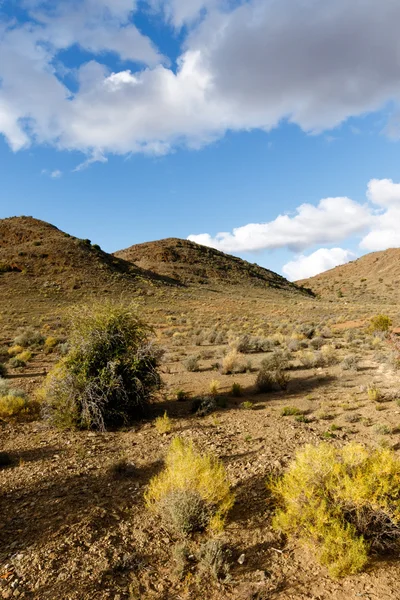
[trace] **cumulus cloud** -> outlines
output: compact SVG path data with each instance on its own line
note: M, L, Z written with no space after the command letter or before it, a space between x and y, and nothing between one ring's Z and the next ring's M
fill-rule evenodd
M308 278L327 270L346 263L356 258L355 254L348 250L340 248L321 248L307 256L302 254L283 266L283 273L292 281Z
M320 201L318 205L304 204L298 207L294 216L286 215L279 215L275 220L265 223L254 223L236 228L231 233L225 232L218 233L214 238L208 234L190 235L188 239L201 244L214 247L225 252L233 252L254 251L266 249L288 248L294 251L300 251L316 244L334 243L364 230L371 223L371 215L368 208L346 197L339 197L335 198L327 198Z
M334 244L354 236L359 236L359 248L365 251L378 251L393 247L400 247L400 183L395 183L390 179L373 179L368 183L366 195L369 203L359 203L347 197L327 198L320 201L318 205L304 204L299 206L293 215L280 215L274 220L264 223L251 223L234 229L230 232L221 232L213 236L208 233L188 235L189 240L227 252L236 253L284 248L298 253L316 245ZM283 272L291 279L299 279L309 277L355 258L354 254L348 250L336 247L318 249L310 255L301 254L283 266Z
M356 2L341 0L329 3L323 0L250 0L239 2L224 0L149 0L150 5L161 10L165 18L177 27L188 24L177 68L171 67L152 42L135 24L137 12L144 4L126 0L67 0L58 3L39 0L24 0L32 21L4 21L0 28L0 130L15 151L34 143L53 144L56 148L80 150L91 156L95 150L102 154L139 152L163 154L180 145L198 148L222 136L227 130L272 129L285 119L308 131L316 132L335 127L349 117L368 113L400 99L400 83L398 61L400 46L397 24L400 19L400 3L396 0L360 0ZM63 73L70 69L59 52L76 45L92 53L92 61L69 74L77 77L76 85L68 87ZM105 52L129 63L113 73L106 67Z

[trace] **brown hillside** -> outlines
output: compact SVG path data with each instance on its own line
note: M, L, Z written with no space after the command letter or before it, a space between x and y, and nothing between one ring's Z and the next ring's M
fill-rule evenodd
M3 297L18 298L19 302L39 296L58 298L62 300L68 297L73 298L86 293L112 292L117 293L136 290L147 283L158 281L165 283L163 279L121 259L102 251L99 246L92 245L89 240L79 239L61 231L51 224L29 217L12 217L0 220L0 279Z
M299 292L299 288L281 276L271 271L233 256L225 254L215 249L200 245L191 241L175 238L169 238L161 240L134 245L124 250L118 251L114 255L163 276L167 276L177 280L183 284L234 285L281 289L286 291Z
M295 282L310 288L316 293L325 298L332 297L342 297L348 300L356 300L366 302L393 302L397 303L400 299L400 248L393 248L387 250L368 254L356 260L307 279Z

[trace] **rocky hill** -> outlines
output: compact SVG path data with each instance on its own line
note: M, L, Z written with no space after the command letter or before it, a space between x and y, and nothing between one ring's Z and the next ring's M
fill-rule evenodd
M307 279L295 282L310 288L323 298L344 298L349 301L356 300L366 302L374 301L381 302L398 302L400 298L400 248L394 248L368 254L356 260Z
M175 238L168 238L161 240L134 245L124 250L116 252L114 256L118 257L163 276L167 276L185 285L198 285L219 286L232 285L246 287L273 288L293 292L304 292L281 276L269 270L241 259L191 241Z
M57 297L61 300L67 297L75 297L87 293L121 293L125 291L133 291L147 284L167 284L174 283L167 279L145 271L131 263L106 253L97 245L93 244L88 240L76 238L41 220L23 216L4 219L0 220L0 279L3 297L17 298L21 301L37 295L44 297Z

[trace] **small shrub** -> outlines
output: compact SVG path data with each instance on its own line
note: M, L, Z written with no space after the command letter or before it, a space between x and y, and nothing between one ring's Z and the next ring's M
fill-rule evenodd
M210 392L211 396L215 397L219 394L220 386L220 382L217 380L212 380L210 383L209 390L209 394Z
M177 401L181 402L186 401L189 397L188 393L184 390L183 389L179 389L175 391L175 396Z
M172 422L170 418L168 417L167 412L164 412L164 415L159 417L155 420L155 427L159 434L164 434L169 433L172 429Z
M346 355L340 365L343 370L359 371L359 358L355 355Z
M379 388L378 387L369 385L367 391L369 401L378 402L382 401L382 394Z
M95 428L103 430L109 427L125 425L142 415L154 393L161 385L158 369L161 353L150 339L151 330L137 315L134 308L120 304L104 303L80 307L71 314L70 348L67 355L54 367L47 377L38 397L43 401L43 414L55 425L64 428Z
M28 400L26 397L18 396L10 393L0 397L0 418L5 419L17 419L28 420L36 418L39 413L39 406L37 402Z
M21 359L17 357L14 357L9 360L9 365L13 368L21 368L26 366L26 362Z
M197 556L198 560L198 567L200 575L207 576L211 575L215 579L218 581L222 579L226 581L229 577L229 564L228 560L230 556L229 551L225 549L223 543L217 539L211 539L202 544Z
M232 385L231 392L232 396L237 397L241 397L243 392L242 390L242 386L238 383L233 383Z
M263 359L261 363L261 367L263 370L276 371L280 370L281 371L288 368L289 364L288 355L286 351L280 350L276 350L268 356Z
M15 358L25 363L32 359L32 354L29 350L25 350L16 356Z
M370 333L381 332L388 332L392 325L392 321L389 316L382 314L378 314L380 315L375 316L370 319L370 324L368 329Z
M7 376L7 366L2 363L0 363L0 378Z
M166 526L184 535L193 531L207 527L218 529L222 527L227 513L233 504L234 499L223 464L210 454L202 454L195 450L192 442L187 442L179 438L175 438L172 443L168 452L164 470L151 480L145 494L146 507L160 515Z
M288 374L283 371L279 365L283 365L288 364L277 351L271 356L261 362L260 369L257 375L255 384L256 386L256 390L260 393L264 393L281 389L286 389L289 379Z
M45 338L41 333L37 331L32 328L28 328L16 336L14 340L14 345L23 346L21 347L26 348L32 346L39 346L43 344Z
M187 357L183 363L185 367L188 372L198 372L199 370L199 361L198 356L194 355Z
M45 350L46 352L50 352L58 345L59 341L58 339L52 336L49 336L45 339L44 344Z
M392 432L389 426L388 426L384 424L376 424L374 428L375 433L382 435L387 435L391 433Z
M304 351L299 355L299 359L304 368L316 368L325 366L324 358L321 352Z
M287 406L283 408L281 412L281 416L298 416L302 415L303 417L303 411L299 409L296 407L291 406Z
M400 496L400 461L391 450L384 448L370 451L357 444L349 444L338 450L329 444L324 443L317 446L309 445L299 452L284 476L271 484L271 488L281 503L281 508L277 511L273 523L274 528L286 534L296 534L306 543L315 545L317 556L321 563L327 566L331 575L337 577L359 572L364 568L371 553L400 550L400 506L398 500Z
M231 374L235 372L239 363L239 358L238 353L236 349L231 349L225 356L222 360L221 371L224 374Z
M7 349L7 351L8 355L12 357L17 355L23 352L24 348L20 345L15 345Z
M322 337L314 337L310 342L309 344L313 349L318 350L322 348L326 343L325 339Z
M250 401L245 401L240 405L245 409L252 409L254 407L254 403Z

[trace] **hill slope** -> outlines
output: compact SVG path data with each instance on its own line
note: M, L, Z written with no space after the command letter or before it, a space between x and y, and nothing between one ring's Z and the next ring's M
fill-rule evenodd
M389 302L398 302L400 298L400 248L394 248L368 254L354 261L322 273L316 276L295 282L310 288L324 298L342 296L349 300Z
M167 238L161 240L134 245L126 249L114 253L115 256L131 262L142 268L151 270L159 275L171 277L186 285L206 284L211 285L228 285L253 286L265 288L274 288L288 291L301 292L297 286L289 282L283 277L271 271L233 256L225 254L215 249L197 244L191 241L175 238Z
M81 240L61 231L53 225L31 217L13 217L0 220L0 275L3 290L9 293L17 292L30 294L38 292L44 295L55 294L73 294L75 290L90 291L118 291L127 288L136 289L138 285L163 279L156 275L148 273L136 266L102 251L99 246L93 246L89 240Z

